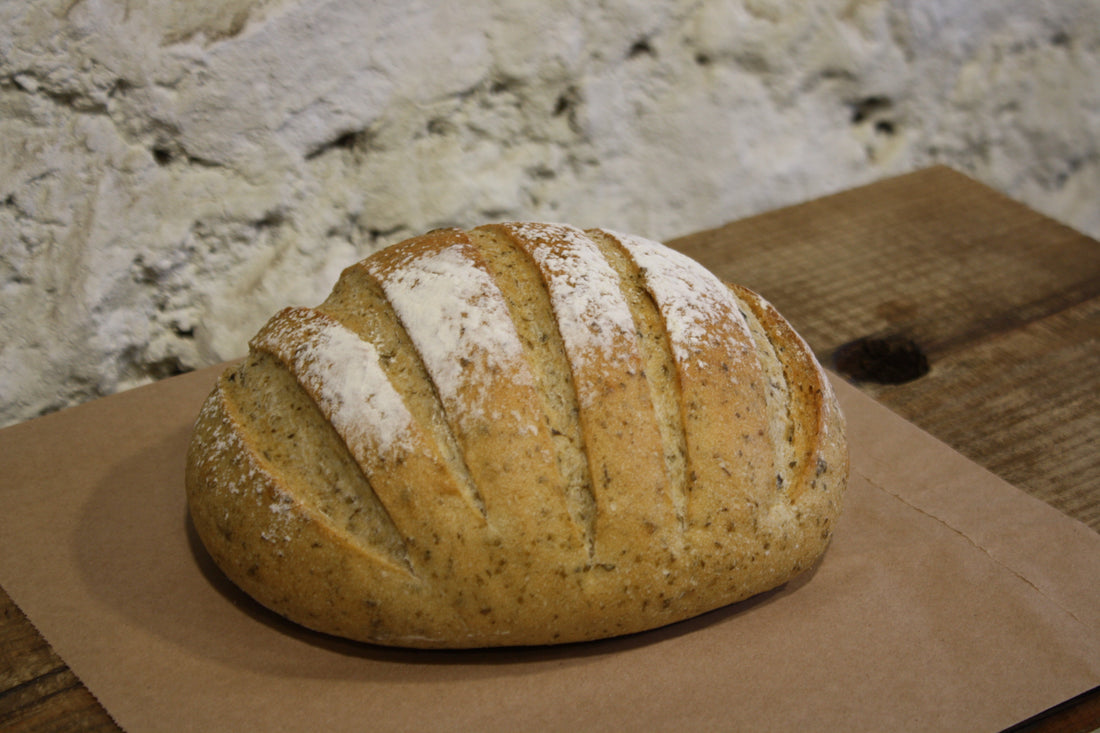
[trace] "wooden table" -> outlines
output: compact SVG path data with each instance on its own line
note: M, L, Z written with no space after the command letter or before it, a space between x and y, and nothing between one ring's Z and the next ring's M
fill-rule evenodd
M680 238L670 243L708 266L722 278L749 286L771 300L793 323L825 363L857 381L862 390L1006 480L1100 531L1100 358L1100 244L944 167L935 167ZM0 726L16 730L118 730L109 716L0 589ZM1016 727L1027 731L1091 731L1100 726L1100 688L1051 713ZM916 376L900 383L876 383L876 377L896 380Z

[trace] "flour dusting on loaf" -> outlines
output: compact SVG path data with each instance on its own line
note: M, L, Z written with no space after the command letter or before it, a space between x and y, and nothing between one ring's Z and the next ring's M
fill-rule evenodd
M507 226L516 236L516 241L536 263L548 291L567 354L575 369L583 366L593 359L620 360L629 354L620 348L621 341L632 337L634 326L629 307L620 290L619 279L594 242L578 230L562 225L521 223Z
M657 243L632 235L613 234L643 271L648 287L664 317L672 348L677 359L684 361L694 358L709 343L725 341L731 348L727 351L736 358L738 354L748 355L752 350L747 327L731 292L710 272L683 254Z
M393 389L380 365L380 358L375 345L361 339L338 322L305 309L289 309L269 323L255 340L256 345L278 355L287 363L330 422L348 444L368 446L360 449L386 453L407 439L413 420L400 395Z
M438 230L389 247L346 269L327 300L315 308L286 308L256 334L248 358L224 373L198 416L188 458L187 491L193 526L219 568L256 600L299 624L327 633L384 645L453 648L574 642L637 632L679 621L779 586L817 562L827 545L841 505L848 467L843 421L826 377L808 347L771 305L747 289L723 283L692 259L653 241L610 231L531 222Z

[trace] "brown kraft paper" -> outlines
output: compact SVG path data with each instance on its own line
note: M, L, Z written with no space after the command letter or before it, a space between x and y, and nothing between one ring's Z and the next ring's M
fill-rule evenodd
M1100 535L993 476L844 383L834 380L848 423L852 461L850 485L832 543L819 566L774 591L682 623L629 637L560 647L444 652L385 649L321 636L287 623L253 603L220 575L189 528L183 487L184 459L192 422L220 367L177 377L0 431L0 538L0 584L125 730L586 730L999 730L1100 683Z

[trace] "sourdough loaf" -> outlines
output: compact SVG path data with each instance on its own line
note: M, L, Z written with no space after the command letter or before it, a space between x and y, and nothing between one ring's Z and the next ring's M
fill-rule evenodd
M842 418L829 384L806 344L768 303L746 288L725 285L693 260L652 241L602 230L583 231L562 225L516 223L437 231L391 246L344 270L330 297L316 308L288 308L274 316L254 338L247 359L222 375L198 416L188 457L187 490L193 525L211 556L227 576L262 604L311 629L368 642L415 647L465 647L559 643L613 636L669 624L776 587L812 566L825 549L839 511L848 465Z

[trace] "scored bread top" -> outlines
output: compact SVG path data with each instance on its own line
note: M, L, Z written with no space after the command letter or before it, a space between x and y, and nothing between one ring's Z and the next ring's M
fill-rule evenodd
M216 563L232 580L264 605L307 627L355 639L402 646L457 647L558 643L631 633L690 617L777 586L812 565L827 546L848 474L842 418L827 380L808 347L770 305L746 288L725 285L696 262L656 242L608 231L539 223L507 223L470 230L438 230L380 251L344 271L329 298L315 308L286 308L253 338L249 358L223 375L200 413L189 454L187 488L194 527Z

